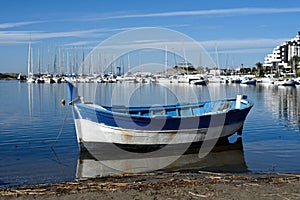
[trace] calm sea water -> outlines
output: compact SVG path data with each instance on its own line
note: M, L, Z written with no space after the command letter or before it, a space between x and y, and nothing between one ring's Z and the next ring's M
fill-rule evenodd
M227 150L216 150L200 161L194 154L181 157L164 169L168 170L189 169L222 170L232 172L300 172L300 87L283 87L258 85L254 86L230 85L191 86L182 84L165 85L143 84L107 84L91 85L83 84L78 86L88 101L93 101L106 105L114 104L137 105L149 105L182 102L191 102L233 97L239 94L246 94L255 104L247 118L245 123L242 137L238 139L240 146L236 149L230 146ZM136 168L158 169L150 164L164 162L167 158L142 158L129 161L135 170L128 169L128 159L110 161L110 167L103 166L104 163L79 153L73 121L72 112L68 112L62 133L54 145L67 111L67 106L63 107L60 103L61 99L69 99L66 84L34 84L20 83L16 81L0 81L1 104L0 105L0 186L19 185L41 183L69 181L78 178L112 174L125 172L140 172ZM237 139L236 135L229 139L233 144ZM126 170L119 167L126 165ZM111 169L115 166L116 170Z

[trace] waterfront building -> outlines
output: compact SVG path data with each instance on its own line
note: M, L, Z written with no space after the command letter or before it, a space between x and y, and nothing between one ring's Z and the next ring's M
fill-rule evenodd
M293 38L283 43L279 46L275 47L272 52L272 53L266 55L264 61L264 67L268 67L275 70L283 71L288 72L293 72L293 68L296 63L293 64L294 66L289 66L289 61L295 56L296 56L300 57L300 31L298 31L298 35L297 35Z

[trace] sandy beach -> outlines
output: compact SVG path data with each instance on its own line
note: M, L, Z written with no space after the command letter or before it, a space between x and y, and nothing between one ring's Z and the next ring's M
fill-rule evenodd
M141 199L300 199L300 174L283 174L279 173L265 174L238 174L216 173L201 171L196 172L149 173L145 174L130 174L114 177L105 177L82 180L78 180L71 182L48 184L32 185L17 187L0 188L0 199L31 199L44 200L61 199L65 200L72 199L120 199L124 200Z

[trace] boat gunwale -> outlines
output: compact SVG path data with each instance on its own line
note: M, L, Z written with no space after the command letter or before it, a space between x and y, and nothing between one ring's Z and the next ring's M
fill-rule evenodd
M99 113L105 113L113 115L123 116L127 116L146 119L160 118L164 119L169 118L175 118L173 119L180 118L178 119L187 118L192 118L204 116L214 116L231 112L241 111L252 107L255 104L250 100L246 99L242 99L241 102L242 104L246 105L246 106L239 108L235 108L225 109L225 111L208 112L196 115L167 115L169 114L151 115L131 114L128 112L133 111L140 111L138 112L147 111L156 111L172 109L182 109L198 107L205 107L203 106L207 103L222 102L227 102L236 101L236 99L232 98L229 99L208 101L196 103L188 103L167 105L153 106L155 107L147 106L140 106L142 107L134 106L132 107L120 106L124 112L117 112L119 111L117 107L119 106L119 105L114 108L114 106L103 106L93 103L88 102L80 103L76 103L76 106L82 107L87 109L89 110L93 110Z

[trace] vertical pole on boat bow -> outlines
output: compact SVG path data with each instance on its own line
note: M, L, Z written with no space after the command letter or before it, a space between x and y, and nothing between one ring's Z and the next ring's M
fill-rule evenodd
M236 109L240 109L241 104L241 100L243 95L237 95L236 102Z
M241 105L241 100L246 99L247 99L247 96L245 95L237 95L236 102L236 109L240 109Z

